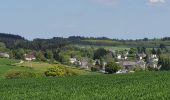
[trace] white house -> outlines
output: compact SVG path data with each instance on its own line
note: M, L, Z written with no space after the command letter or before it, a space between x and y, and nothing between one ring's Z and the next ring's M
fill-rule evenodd
M89 68L88 64L88 60L83 58L83 59L80 60L80 66L81 68L85 68L88 69Z
M122 57L119 53L117 56L118 61L119 60L123 59L122 58Z
M146 54L144 53L140 53L142 54L136 54L137 58L140 60L142 60L145 56L146 58Z
M24 54L25 60L30 61L35 60L37 58L32 54Z
M9 58L10 57L8 53L0 53L0 57L5 58Z
M78 60L75 58L70 58L69 61L70 59L70 63L72 63L72 64L76 62Z
M157 58L157 55L156 54L152 54L151 57L152 58Z

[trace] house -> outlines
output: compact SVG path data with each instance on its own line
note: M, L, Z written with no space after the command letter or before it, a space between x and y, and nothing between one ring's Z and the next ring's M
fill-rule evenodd
M137 63L137 67L138 66L145 69L146 67L146 62L142 60L140 60L135 63Z
M70 59L70 63L74 64L77 60L76 58L70 58L69 61Z
M98 59L97 59L93 61L93 66L97 65L95 64L100 64L100 60Z
M126 69L122 69L118 71L117 70L116 74L128 73L128 70Z
M141 60L146 57L146 54L144 53L140 53L142 54L136 54L136 55L139 61L140 60Z
M117 54L117 59L120 60L122 59L122 56L119 54Z
M0 53L0 57L5 58L9 58L10 57L8 53Z
M148 66L155 68L159 68L158 63L159 62L150 62L149 61Z
M103 62L102 70L105 71L105 67L107 64L107 62Z
M158 59L157 55L153 54L149 56L151 57L148 58L147 64L149 67L158 68L161 66L158 66L159 57Z
M130 70L132 70L135 66L136 68L137 62L135 61L123 61L119 63L123 64L121 65L124 66L125 69Z
M142 61L144 60L140 60L138 61L123 61L119 62L124 68L125 69L129 70L129 71L134 69L136 67L146 68L146 62Z
M156 54L152 54L151 57L152 58L157 58L157 55Z
M121 54L117 54L117 59L120 60L127 60L128 58L126 54L122 54L121 56Z
M97 64L101 65L101 61L98 59L96 59L95 61L94 59L93 66L96 66ZM105 67L107 63L108 62L103 61L103 65L102 63L103 67L102 65L101 68L99 70L105 71Z
M83 68L88 69L89 68L88 64L88 60L84 58L83 57L80 61L80 67Z
M77 66L80 66L81 64L81 62L75 58L70 58L69 60L71 64L73 64Z
M151 61L158 62L158 60L159 60L157 55L153 54L152 54L150 58L153 60Z
M30 54L32 53L28 54L24 54L25 60L30 61L35 60L37 58L33 55L35 54Z
M128 56L129 54L129 52L126 52L125 55Z
M120 57L123 57L120 59L124 60L127 60L128 58L126 54L124 54Z

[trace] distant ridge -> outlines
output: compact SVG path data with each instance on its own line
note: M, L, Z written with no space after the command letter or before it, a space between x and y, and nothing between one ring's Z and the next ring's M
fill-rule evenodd
M21 35L17 35L6 33L0 33L0 40L3 39L9 39L20 40L24 40L24 37L19 36Z

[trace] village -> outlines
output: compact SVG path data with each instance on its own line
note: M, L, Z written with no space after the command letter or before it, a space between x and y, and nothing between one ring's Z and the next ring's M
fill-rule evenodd
M101 59L90 59L86 57L80 57L78 58L74 57L70 57L67 64L70 66L75 66L78 68L91 71L98 71L106 74L105 67L107 64L108 60L112 60L122 68L115 73L125 73L134 72L137 70L145 70L149 68L154 69L160 69L161 65L158 64L159 59L159 55L155 53L157 52L155 50L153 53L147 54L143 52L140 53L132 52L133 48L129 49L131 50L122 50L121 52L117 50L108 50L109 52L106 56ZM32 52L28 53L23 55L23 57L25 58L21 59L20 63L22 63L25 61L38 61L36 57L36 54ZM10 55L6 52L1 52L0 55L0 57L6 58L10 58ZM109 55L111 56L108 56Z
M120 54L113 52L112 52L114 55L112 59L114 59L115 60L117 64L119 64L122 68L118 71L115 73L123 73L134 72L134 69L137 68L145 70L146 69L149 67L155 69L160 69L160 67L162 66L158 65L159 57L157 54L153 54L147 55L145 53L135 54L135 56L132 60L132 57L128 57L129 53L127 52L124 54ZM83 58L80 60L75 59L77 58L70 58L70 63L74 65L75 64L77 64L81 67L79 68L83 68L89 70L91 69L91 68L89 64L88 59ZM96 59L92 61L92 66L96 67L97 66L102 64L100 63L103 63L102 66L103 67L99 67L98 71L105 73L105 65L107 65L107 61L103 60L103 62L99 59Z

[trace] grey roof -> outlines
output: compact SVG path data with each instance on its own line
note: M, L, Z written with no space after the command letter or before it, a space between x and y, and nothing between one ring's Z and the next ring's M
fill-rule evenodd
M122 65L123 64L125 66L133 66L137 64L137 62L131 61L123 61Z

